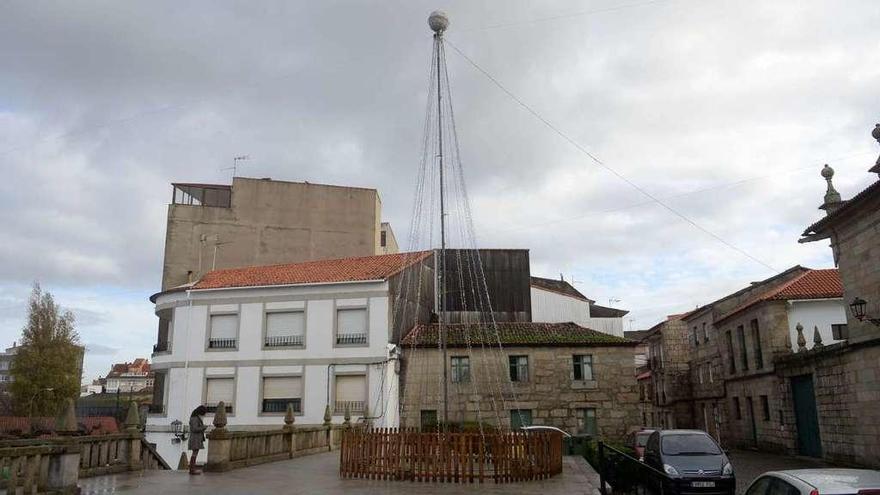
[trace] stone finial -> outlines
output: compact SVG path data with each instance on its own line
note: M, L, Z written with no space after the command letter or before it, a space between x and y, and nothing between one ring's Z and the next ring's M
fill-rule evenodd
M344 424L346 425L350 425L351 419L351 417L350 408L348 404L346 404L344 412Z
M820 332L818 328L818 326L814 326L814 334L813 338L814 344L814 348L821 347L823 346L822 338Z
M880 122L874 126L875 127L872 132L872 137L880 144ZM869 171L874 173L880 174L880 158L879 156L875 164Z
M222 429L226 427L227 423L227 416L225 402L221 401L217 404L217 408L213 420L213 426L218 429Z
M806 350L806 341L803 332L803 327L801 323L796 324L798 351Z
M78 432L78 426L75 409L74 400L69 398L65 402L61 413L56 420L56 431L60 434L72 434Z
M325 410L323 418L323 425L328 427L331 423L332 416L331 413L330 406L328 403L325 407Z
M834 187L832 181L834 174L834 170L826 163L821 171L822 177L827 181L827 189L824 198L824 202L821 208L826 210L826 214L829 214L836 210L841 204L841 195Z
M181 455L178 463L177 470L181 470L184 471L189 469L189 461L187 457L186 452L181 452Z
M295 421L295 414L294 409L292 403L288 403L287 406L284 418L284 422L286 426L292 426Z
M138 431L140 424L140 420L138 410L138 405L135 401L130 402L126 417L124 423L125 429L128 431Z

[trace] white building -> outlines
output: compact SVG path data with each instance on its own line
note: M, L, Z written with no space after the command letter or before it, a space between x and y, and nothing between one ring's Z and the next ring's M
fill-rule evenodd
M616 336L623 337L623 317L629 311L600 306L582 294L569 283L563 280L550 279L531 276L531 314L533 322L555 323L568 322L573 322L581 326Z
M227 405L229 429L280 428L288 403L294 406L297 424L321 424L328 406L334 423L340 423L347 408L354 422L365 416L377 427L398 425L398 349L393 345L391 285L395 276L431 255L431 252L387 255L213 271L195 283L156 294L151 299L160 318L158 352L153 354L154 400L147 422L147 436L167 461L174 463L187 444L175 440L174 422L186 424L192 410L203 403L212 413L221 400ZM206 423L213 419L209 412Z

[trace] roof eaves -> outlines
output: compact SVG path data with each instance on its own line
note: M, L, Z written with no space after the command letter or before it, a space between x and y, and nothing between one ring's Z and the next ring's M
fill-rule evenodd
M843 214L855 208L871 198L874 193L880 194L880 180L873 183L844 203L840 208L814 223L805 229L798 241L800 243L811 242L827 238L831 235L824 230L831 224L835 222L843 216ZM879 164L874 167L880 166Z

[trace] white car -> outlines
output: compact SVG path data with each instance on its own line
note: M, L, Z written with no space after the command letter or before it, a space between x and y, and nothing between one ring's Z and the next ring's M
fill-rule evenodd
M808 469L767 472L756 478L745 491L745 495L880 495L880 471L856 469Z

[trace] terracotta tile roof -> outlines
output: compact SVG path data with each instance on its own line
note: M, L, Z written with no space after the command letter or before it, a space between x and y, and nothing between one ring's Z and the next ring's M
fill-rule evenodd
M206 274L194 285L193 289L207 289L241 287L292 285L301 284L377 280L384 280L411 265L428 257L432 251L417 252L305 262L299 263L226 269L212 271Z
M773 300L802 300L839 298L843 297L843 286L837 269L810 269L785 283L752 297L725 314L719 317L714 321L718 322L726 319L761 302Z
M35 430L43 432L55 432L55 427L56 419L51 417L36 417L32 418L24 417L2 416L0 419L0 434L8 434L18 432L29 432L33 422ZM101 416L93 417L77 417L77 423L81 430L90 435L97 435L118 433L119 431L116 421L113 417Z
M490 346L497 346L500 339L502 346L576 346L583 345L600 346L637 345L634 341L585 328L571 322L559 323L510 322L498 322L495 327L497 331L497 335L491 323L467 324L450 324L445 326L447 346L454 347L479 346L483 344ZM409 331L402 341L402 346L429 347L436 347L439 341L438 324L418 325Z
M594 302L581 293L573 286L569 283L563 280L558 280L532 276L530 279L530 285L537 288L582 300L592 302Z

